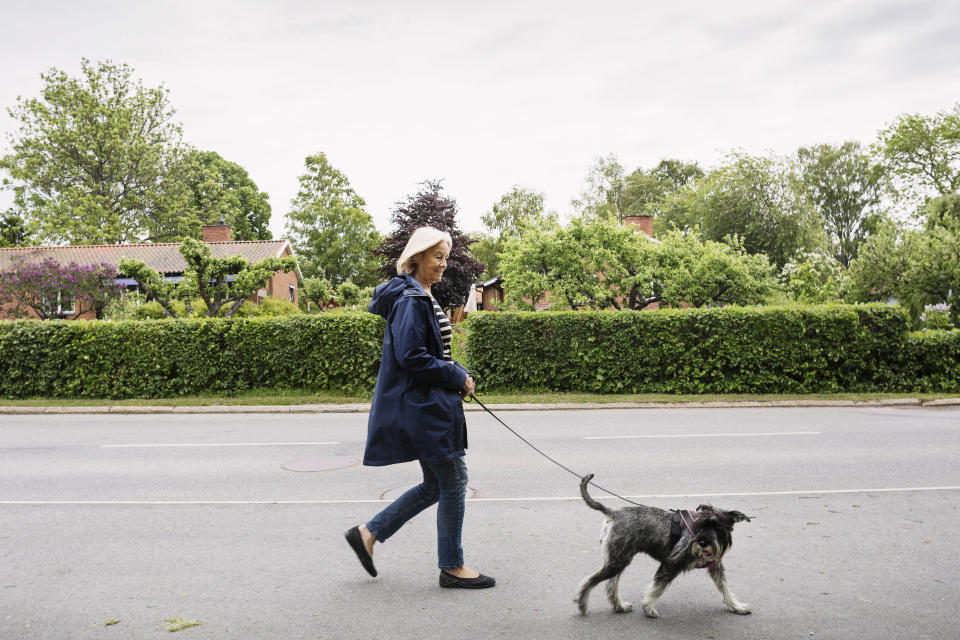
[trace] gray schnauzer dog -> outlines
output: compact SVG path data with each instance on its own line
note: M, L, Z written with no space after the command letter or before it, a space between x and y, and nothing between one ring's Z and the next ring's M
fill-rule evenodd
M607 580L606 591L615 612L624 613L632 610L632 605L620 600L619 581L623 571L631 562L634 555L642 551L661 563L641 602L645 615L654 618L659 617L654 605L677 576L692 569L705 568L721 594L725 605L730 610L741 615L750 614L749 605L738 601L726 582L722 558L732 545L732 531L735 523L751 519L739 511L725 511L706 505L699 506L694 514L688 511L670 511L643 505L612 510L592 498L587 491L587 485L594 476L590 474L581 479L581 496L587 505L606 514L602 538L604 565L600 570L584 579L579 586L575 601L581 613L586 613L590 591L602 581Z

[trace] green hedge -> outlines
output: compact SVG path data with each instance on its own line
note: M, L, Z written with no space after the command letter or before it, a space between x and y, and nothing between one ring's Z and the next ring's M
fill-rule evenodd
M907 318L901 309L884 305L691 309L639 312L483 312L471 315L467 328L467 363L485 390L549 390L618 393L814 393L858 391L950 392L960 390L960 330L907 333ZM201 394L233 393L254 388L371 391L377 374L384 323L380 317L364 313L347 312L283 317L130 321L0 321L0 397L167 397Z
M951 330L916 332L907 335L904 353L903 386L912 386L915 390L927 392L951 392L960 390L960 330Z
M268 318L155 320L139 321L28 321L0 322L0 396L10 398L38 396L53 397L168 397L182 395L227 393L256 388L368 391L373 388L378 368L384 323L381 318L367 313L338 314Z
M610 393L822 393L848 391L900 391L957 389L957 337L907 336L907 317L900 308L879 305L689 309L631 312L477 313L469 319L468 348L471 368L484 388L501 390L540 389Z

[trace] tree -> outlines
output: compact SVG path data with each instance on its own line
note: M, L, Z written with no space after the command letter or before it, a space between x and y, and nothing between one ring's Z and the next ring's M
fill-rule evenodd
M444 195L442 181L428 180L422 183L419 191L405 200L397 203L390 219L396 229L383 240L374 252L382 261L380 274L387 279L396 274L396 263L414 230L428 225L451 234L453 244L442 280L432 286L432 293L440 305L446 308L462 306L478 277L486 267L469 254L469 247L475 241L460 232L456 219L458 210L455 200Z
M881 301L897 300L909 313L914 327L919 328L921 315L927 305L946 304L953 327L960 327L960 224L935 225L925 230L904 229L891 224L885 226L865 242L857 259L850 264L845 285L845 297L852 302Z
M225 316L229 318L244 302L258 291L276 271L290 272L296 269L296 261L293 257L268 258L252 264L241 256L219 258L213 257L208 245L188 237L182 242L179 250L187 264L183 278L179 283L166 282L161 275L141 261L125 259L120 261L120 270L138 283L141 290L149 300L156 300L169 317L179 317L173 306L173 300L181 300L185 302L188 315L192 313L191 301L195 298L201 299L206 306L208 318L216 316L222 308L226 308Z
M0 247L9 247L24 246L28 244L29 235L22 217L13 213L9 212L0 215Z
M325 311L325 305L329 304L333 298L335 290L330 281L324 278L316 277L311 277L302 279L300 290L300 297L302 302L309 302L321 312Z
M243 241L272 239L272 234L268 227L271 215L271 208L268 194L260 191L245 169L235 163L227 161L215 152L194 150L187 153L184 159L186 178L189 191L189 218L203 224L212 224L222 219L231 227L233 240ZM200 224L197 224L194 237L200 239Z
M301 268L305 276L326 278L335 286L348 280L362 286L375 283L378 264L373 252L381 240L369 213L364 210L365 202L352 188L347 178L330 164L324 152L305 158L306 172L299 177L300 187L287 214L286 232L301 262Z
M926 229L931 230L938 226L943 227L952 228L960 226L960 194L952 194L930 200L922 210L921 215L925 221Z
M122 286L115 283L117 275L114 266L103 263L97 265L81 266L74 262L62 265L50 257L38 263L28 263L22 259L15 259L13 268L0 274L0 303L13 303L13 308L8 312L15 317L29 317L29 310L42 320L66 317L68 309L78 315L93 309L99 319L108 301L119 296L123 290Z
M843 282L843 270L839 262L832 256L824 252L812 252L802 255L789 262L783 267L780 277L788 295L796 301L807 304L818 304L837 300L840 296L841 287Z
M623 215L656 215L668 196L678 191L690 183L705 176L703 170L695 163L687 163L674 159L664 159L656 167L649 171L639 168L626 177L622 199L623 203Z
M776 286L766 257L747 255L740 247L710 241L702 242L695 235L669 232L660 243L609 219L578 217L566 227L532 231L508 240L503 259L504 288L511 303L524 309L550 296L569 309L642 309L656 301L671 305L750 304L761 302Z
M623 196L626 185L624 168L614 154L610 154L605 157L596 157L585 179L583 188L579 198L572 200L571 204L576 212L582 215L622 221L623 213Z
M166 88L147 88L132 79L133 69L107 61L94 64L83 58L81 78L74 78L54 68L41 75L44 85L41 98L18 99L17 106L7 111L19 124L19 129L9 136L13 152L0 160L0 167L10 174L3 185L13 191L14 205L41 241L52 243L109 243L153 241L183 237L196 221L185 220L182 213L187 196L184 184L180 125L173 121Z
M668 198L655 224L658 234L668 229L697 230L706 240L721 241L735 236L741 239L743 249L752 254L764 253L779 270L796 255L819 249L826 241L824 230L809 202L794 186L787 163L777 157L756 157L739 152L729 154L724 164Z
M556 222L557 216L555 212L545 213L544 208L544 198L542 193L532 191L515 184L509 192L505 194L481 218L487 233L480 234L471 248L471 254L482 263L486 265L485 277L491 277L499 273L500 256L507 238L516 233L523 233L525 229L538 226L550 225Z
M798 177L800 186L824 223L834 257L846 268L855 256L858 248L866 238L877 229L879 222L886 216L881 205L885 175L882 166L873 163L859 142L847 142L838 147L826 144L800 148L797 153Z
M879 132L879 151L889 164L890 169L905 185L905 190L914 197L925 197L931 194L946 195L960 191L960 103L956 103L952 111L942 111L933 116L924 116L917 114L902 114L891 125Z

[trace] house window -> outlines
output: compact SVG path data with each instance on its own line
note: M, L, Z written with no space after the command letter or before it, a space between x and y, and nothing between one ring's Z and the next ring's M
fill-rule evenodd
M66 292L58 292L57 298L58 304L58 314L63 317L75 314L76 312L74 300L70 294Z
M295 296L296 290L294 285L289 285L289 301L292 303L296 302L295 301Z

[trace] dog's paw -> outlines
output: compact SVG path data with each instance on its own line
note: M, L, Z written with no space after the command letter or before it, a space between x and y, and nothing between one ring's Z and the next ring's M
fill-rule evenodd
M632 612L633 608L632 604L628 602L622 602L613 608L616 613L628 613Z
M587 603L578 597L572 601L576 604L578 610L581 615L586 615L587 611Z
M734 601L728 604L728 609L733 612L739 615L747 615L751 614L751 609L749 603L743 603L738 601Z
M660 613L655 609L653 605L643 605L643 610L646 616L650 618L658 618Z

